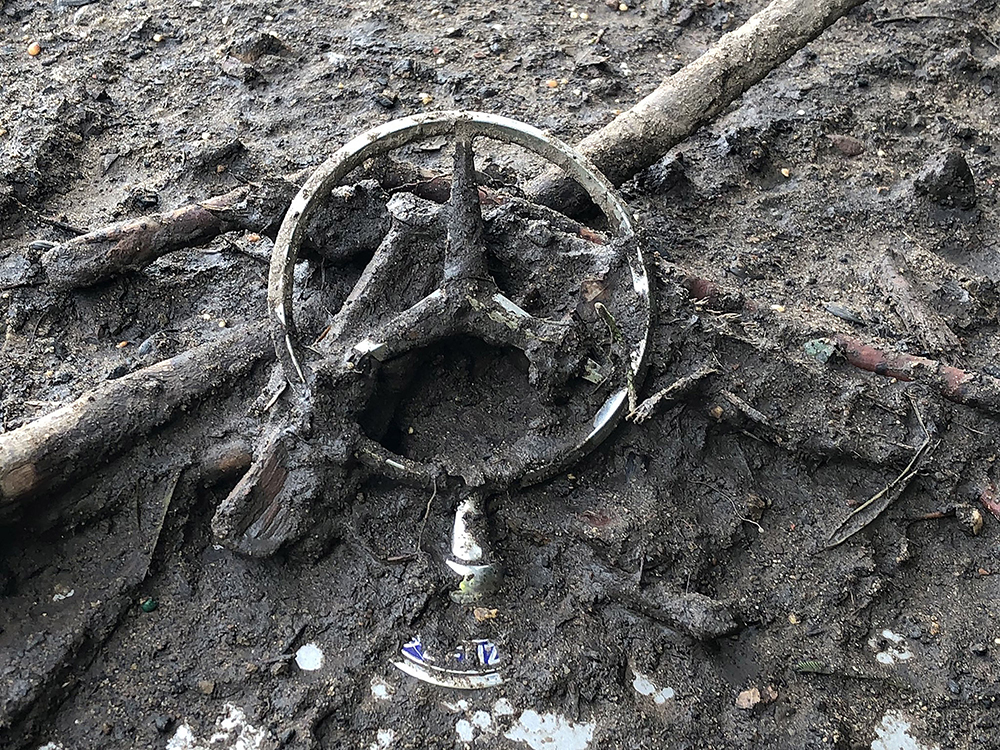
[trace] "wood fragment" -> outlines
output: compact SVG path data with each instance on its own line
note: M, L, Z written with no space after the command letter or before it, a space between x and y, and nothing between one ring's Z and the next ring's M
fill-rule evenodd
M755 408L746 401L738 396L727 390L723 390L719 393L728 403L739 411L739 412L752 421L766 427L772 427L771 423L767 416Z
M281 430L276 430L266 439L259 455L217 510L212 522L213 533L218 541L251 556L265 556L273 552L293 530L294 520L287 498L289 470L288 435Z
M204 396L223 383L245 374L255 364L274 355L267 326L262 322L240 329L234 329L217 340L112 381L108 381L85 393L74 402L0 436L0 518L33 501L42 502L53 491L99 466L130 447L135 440L168 421L182 408Z
M994 516L998 520L1000 520L1000 494L996 485L990 484L986 484L982 489L979 496L979 500L982 506Z
M881 289L891 300L894 308L907 327L912 330L929 353L938 354L957 350L962 347L958 338L946 323L925 301L926 296L909 281L909 271L905 258L898 252L889 247L877 267L876 280Z
M724 35L704 54L665 80L654 92L606 126L577 144L577 148L595 164L613 184L619 185L665 156L669 150L719 115L735 100L854 7L861 5L864 0L775 0L739 28ZM583 192L571 179L552 171L539 176L526 192L537 201L570 214L577 213L589 204Z

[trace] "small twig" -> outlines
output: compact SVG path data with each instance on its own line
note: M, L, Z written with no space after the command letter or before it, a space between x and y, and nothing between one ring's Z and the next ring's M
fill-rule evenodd
M278 400L288 387L288 381L282 380L279 386L263 408L263 412L269 412L273 406L277 403Z
M952 16L937 14L923 14L901 15L873 20L872 26L879 26L887 24L903 22L918 22L924 20L948 20L961 23L961 19Z
M879 262L875 276L878 284L891 301L897 313L902 320L917 336L927 351L937 353L961 349L961 342L945 321L926 301L927 296L910 281L907 263L903 255L889 247Z
M37 219L44 223L63 230L76 235L80 235L87 234L90 230L85 227L81 227L50 217L45 216L41 214L37 214Z
M751 524L757 527L759 533L763 534L765 529L757 522L741 514L735 500L731 494L707 482L694 479L688 480L693 484L704 486L716 492L726 498L732 506L737 519L743 522Z
M666 400L676 400L682 398L693 391L708 376L720 372L717 368L718 359L711 364L704 364L690 374L680 378L646 399L634 409L629 412L626 418L638 424L644 422L652 416L660 403Z
M46 216L42 214L36 209L14 198L15 202L23 209L35 217L38 221L74 234L79 235L87 234L90 230L86 228L82 228L55 218Z
M824 549L830 549L841 544L863 529L874 520L899 497L919 471L920 465L928 452L931 438L915 405L914 412L924 434L924 440L902 472L882 489L852 511L832 532ZM865 512L872 508L870 513Z
M422 544L422 540L433 502L437 494L437 486L436 479L433 479L433 491L427 502L420 524L417 540L414 551L394 555L386 558L384 562L391 563L399 563L412 561L418 557L423 549Z
M437 493L437 488L436 477L432 481L432 493L427 502L418 533L417 545L417 551L422 550L422 540L433 502L435 500Z
M767 416L752 406L746 401L727 390L722 390L721 394L732 406L738 410L745 416L753 421L766 427L772 427L771 423Z

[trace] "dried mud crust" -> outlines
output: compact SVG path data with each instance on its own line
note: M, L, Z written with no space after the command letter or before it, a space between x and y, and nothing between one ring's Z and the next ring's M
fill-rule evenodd
M329 544L259 562L214 547L210 519L258 440L270 373L266 365L150 436L116 461L52 500L69 513L57 521L45 507L0 534L0 747L164 747L189 735L204 744L236 707L245 742L294 747L525 747L522 711L558 715L593 747L873 747L892 715L926 746L984 748L996 745L998 524L989 516L980 536L966 537L953 520L910 521L996 486L996 418L940 399L936 392L806 357L804 341L843 332L989 373L1000 347L997 313L998 34L995 2L944 0L924 4L872 3L852 13L745 96L733 109L625 188L661 259L657 327L646 396L705 366L717 371L642 424L624 426L601 450L547 484L499 497L492 509L495 542L509 574L488 626L509 657L504 687L477 695L445 694L405 678L388 665L403 642L449 608L441 561L453 510L424 492L373 479L353 497L332 498L321 526ZM604 123L763 4L664 2L617 11L600 4L483 7L430 3L318 4L102 2L84 5L0 2L3 110L0 114L0 299L6 329L0 357L0 429L10 430L101 382L263 317L268 241L240 233L162 258L144 271L71 294L46 287L30 241L67 238L39 215L90 227L230 191L242 181L313 167L361 128L426 107L484 109L527 121L574 143ZM406 428L447 410L496 352L446 349L412 387L392 429L419 451L423 432ZM878 283L887 247L903 256L910 282L961 344L952 352L930 352ZM934 449L907 491L868 529L831 551L824 541L851 509L897 477L928 432ZM736 635L698 641L657 604L683 602L686 593L722 601L742 626ZM682 291L668 261L739 290L755 304L716 311ZM336 299L345 297L360 268L334 259L313 261L311 279ZM302 672L290 656L311 641L325 652L322 670ZM777 699L738 709L738 695L752 688ZM635 672L669 693L638 692ZM29 57L25 35L40 41L41 55ZM828 312L848 307L863 327ZM138 600L152 596L160 606L146 613Z

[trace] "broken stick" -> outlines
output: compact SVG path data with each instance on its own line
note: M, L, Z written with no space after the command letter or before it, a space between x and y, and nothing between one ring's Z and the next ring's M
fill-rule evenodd
M256 363L274 354L267 326L262 322L228 332L219 339L102 385L84 394L74 402L0 436L0 518L13 509L91 471L130 446L135 440L171 419L179 409L202 397L222 383L244 374Z
M852 511L834 530L829 536L825 549L831 549L843 543L877 519L895 500L899 498L909 485L911 480L917 475L928 453L931 437L927 432L919 413L915 412L924 432L924 441L915 451L911 459L902 472L882 489Z
M613 184L619 185L665 156L672 148L719 115L735 100L854 7L862 4L865 0L775 0L739 28L724 35L703 55L664 81L654 92L606 126L577 144L577 148L597 166ZM576 183L553 172L547 172L536 179L526 192L537 201L572 215L588 205L586 196Z
M256 185L246 185L225 194L169 212L156 214L116 224L75 237L50 249L42 256L42 265L51 284L56 288L67 289L90 285L116 273L140 270L168 252L205 243L222 233L239 229L255 230L264 234L269 227L276 227L298 189L293 183L278 178Z
M846 334L835 334L831 339L850 364L858 368L901 381L914 381L931 385L945 398L954 402L974 407L993 414L1000 414L1000 380L985 373L969 372L938 361L901 352L888 352L860 341Z
M245 185L227 193L173 210L119 223L86 233L54 246L42 256L41 262L51 285L61 290L88 286L120 273L141 270L168 252L205 244L222 234L233 231L251 231L274 239L283 216L299 188L297 175ZM342 189L335 200L316 216L307 231L304 246L336 259L348 257L358 249L381 240L388 228L388 216L376 183L369 182ZM426 170L395 162L376 165L370 170L385 190L408 190L419 196L442 203L447 200L450 180L435 177ZM333 245L341 245L334 255L329 248Z

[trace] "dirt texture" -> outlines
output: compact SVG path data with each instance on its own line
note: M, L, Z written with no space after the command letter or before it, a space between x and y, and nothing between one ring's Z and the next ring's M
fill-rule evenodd
M273 546L246 542L259 518L232 500L273 442L292 393L262 336L275 209L240 215L240 190L279 184L281 195L365 128L418 112L467 108L529 122L572 145L593 134L766 5L714 0L498 6L445 2L312 3L110 0L0 1L0 439L97 389L100 414L44 455L48 478L0 476L0 747L7 748L662 748L995 748L1000 742L1000 546L998 441L1000 50L999 4L986 0L890 0L857 7L668 155L622 186L649 258L656 318L637 410L598 450L541 484L494 486L485 514L505 583L476 609L449 598L457 580L446 567L456 494L453 484L386 476L344 453L335 471L315 467L338 451L342 422L316 420L309 452L285 432L288 480ZM613 327L596 307L617 269L595 231L521 201L545 165L513 149L476 145L490 275L538 320L557 314L588 327L552 383L501 338L449 337L385 365L352 415L371 444L472 481L494 455L559 430L579 399L603 396L579 382L585 358L615 364ZM444 211L428 197L383 188L362 176L337 196L335 230L315 233L294 272L301 347L322 337L372 257L389 248L398 297L353 301L359 319L376 320L418 301L441 280L438 266L406 266L406 250L445 257ZM48 278L46 257L73 269L72 238L85 230L171 211L217 197L227 213L211 231L127 263L125 273L78 288ZM485 635L501 650L503 685L464 693L426 685L395 669L402 645L418 634L429 644ZM406 147L398 157L450 178L450 142ZM191 399L160 383L160 375L196 362L183 384ZM315 382L318 409L338 410L342 396ZM55 418L31 429L44 446ZM307 668L312 644L324 655L319 669Z

